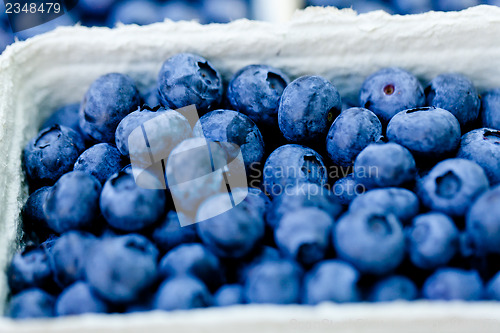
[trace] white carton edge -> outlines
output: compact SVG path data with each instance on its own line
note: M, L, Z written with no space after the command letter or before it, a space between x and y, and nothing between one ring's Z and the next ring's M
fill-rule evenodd
M347 98L354 99L364 78L379 68L397 65L416 74L424 83L442 72L459 72L469 76L480 91L500 86L500 8L481 6L460 12L445 13L433 12L411 16L391 16L381 11L357 16L352 10L344 10L311 8L299 13L288 23L274 24L241 20L225 25L202 26L195 22L165 22L145 27L121 26L116 29L75 27L63 28L10 46L0 57L0 199L0 310L4 308L8 292L4 273L7 262L18 247L21 236L19 213L27 195L20 159L22 148L35 133L40 122L56 107L79 100L90 83L100 75L112 71L129 73L143 87L154 84L156 73L164 59L178 52L195 52L208 58L222 73L226 80L238 69L251 63L265 63L282 69L293 77L309 74L323 75L332 81ZM327 304L315 307L297 306L245 306L226 309L212 309L166 313L157 312L125 315L93 315L71 318L22 322L0 319L0 332L83 332L87 331L118 332L148 331L195 332L303 332L307 331L374 332L468 332L476 329L485 332L499 332L500 306L495 303L437 303L418 302L381 305L364 304L344 305Z

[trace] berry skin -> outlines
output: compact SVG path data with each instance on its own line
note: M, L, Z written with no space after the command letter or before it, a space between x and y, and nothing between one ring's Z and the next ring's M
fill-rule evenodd
M401 223L394 214L385 211L379 208L366 208L358 210L351 210L344 214L338 221L335 226L333 234L333 243L339 258L350 263L362 273L367 274L383 275L391 272L402 262L405 252L405 242L404 235Z
M203 282L210 290L215 290L222 285L224 281L223 272L219 259L204 246L201 244L193 243L191 244L182 244L169 251L161 260L159 266L159 273L166 279L178 276L188 275L196 278Z
M415 161L411 153L405 148L395 143L387 143L385 144L372 144L365 148L356 158L354 165L354 176L358 184L362 184L368 189L380 187L395 187L403 185L410 182L416 178L417 170Z
M179 221L178 214L183 214L171 211L167 213L165 219L153 230L152 238L159 249L166 252L181 244L188 243L194 243L197 239L197 235L196 226L194 225L181 226ZM183 218L187 220L187 217Z
M40 128L40 130L51 127L57 124L63 126L67 127L72 129L80 134L82 134L79 124L79 113L80 105L81 104L77 103L66 105L56 110L43 124Z
M117 1L113 7L112 10L108 16L107 22L109 27L113 27L116 23L144 25L148 25L153 23L160 22L164 19L161 13L159 5L153 1L145 0L147 1L137 0L130 0L126 1Z
M74 167L74 171L81 171L93 176L102 184L111 176L123 168L123 162L119 151L114 147L106 143L101 143L93 146L84 151L75 162Z
M92 234L75 231L69 231L58 237L50 251L52 268L54 272L54 279L58 285L64 287L85 278L85 263L87 254L91 247L96 242L96 238Z
M439 163L425 176L420 181L418 187L418 193L421 200L424 205L433 210L439 211L453 217L459 217L464 215L467 211L469 207L481 193L485 192L489 187L489 183L485 173L479 165L469 160L456 158L445 160Z
M214 298L214 305L217 306L222 307L234 305L243 304L244 300L244 291L242 286L238 284L232 284L230 285L224 285L215 293Z
M14 296L10 302L10 306L8 314L11 318L18 319L40 318L47 317L54 317L54 310L55 298L51 295L39 289L33 288L32 289L28 289Z
M419 213L419 201L417 196L412 192L406 189L400 188L385 188L383 189L376 189L368 191L363 194L356 197L351 203L349 210L354 212L366 208L379 208L388 213L394 214L401 222L406 223Z
M311 183L304 183L291 188L286 191L281 195L274 198L266 212L266 222L271 228L275 229L284 215L306 207L315 207L324 211L333 218L339 217L343 209L336 197L330 190Z
M286 257L306 266L310 266L323 259L330 248L330 236L334 221L327 213L317 208L312 207L300 209L284 215L280 221L275 231L275 238L277 246Z
M184 310L208 307L213 304L213 299L206 286L200 281L194 278L187 276L181 276L166 280L159 288L156 294L154 305L155 309L167 311L178 310Z
M66 126L54 125L39 132L37 136L26 145L23 156L23 164L30 183L38 187L45 185L52 185L64 174L71 171L76 160L85 148L83 140L79 134Z
M27 231L33 230L36 232L40 232L45 231L48 227L47 220L45 215L43 211L43 206L46 200L47 196L51 189L51 187L46 186L37 190L28 197L28 199L23 207L22 212L24 226Z
M205 246L217 256L225 258L240 258L250 253L261 241L264 235L265 225L262 215L255 209L250 201L243 201L233 207L229 201L227 194L223 193L212 197L206 200L200 207L197 214L197 220L202 222L197 223L198 234ZM215 214L218 212L224 212L217 215Z
M486 293L485 298L491 300L499 301L500 299L500 272L498 272L488 283L486 289Z
M222 80L220 74L212 65L209 61L197 55L186 53L180 53L170 58L164 62L158 75L158 88L161 104L172 109L177 109L194 104L200 113L204 113L214 108L220 104L223 92Z
M367 78L362 85L360 92L360 104L361 106L374 112L380 119L383 124L387 124L398 112L413 108L422 107L425 103L424 90L417 78L408 72L399 68L393 67L379 70Z
M256 265L249 270L244 287L245 303L252 303L290 304L300 302L301 292L301 284L303 273L302 269L294 262L286 260L269 260Z
M279 102L285 88L290 82L289 78L279 70L270 66L264 65L249 65L238 71L232 78L227 89L227 97L233 109L246 115L263 129L274 128L278 127L278 110Z
M461 132L458 120L448 111L442 109L430 107L402 111L395 115L388 124L387 133L387 138L391 141L395 142L405 147L413 154L416 159L430 160L441 159L446 156L455 153L459 145Z
M468 159L475 162L483 168L487 175L491 185L496 185L500 183L500 131L486 128L481 128L469 132L462 136L459 149L456 157Z
M423 297L430 300L442 300L446 301L453 300L476 301L483 298L483 283L477 271L473 270L469 271L453 268L440 268L424 282L422 291Z
M97 142L114 143L115 137L115 131L120 121L129 113L138 108L140 101L140 96L134 81L127 75L115 73L111 73L102 76L92 83L85 95L81 104L79 114L80 119L79 123L83 133L92 141Z
M336 88L327 80L319 76L304 76L295 80L286 87L280 100L278 111L278 121L279 127L284 136L289 142L298 143L311 143L324 142L328 130L335 119L340 113L342 106L340 95Z
M288 144L278 148L270 154L264 165L263 176L263 183L266 193L272 197L285 193L295 186L302 183L311 183L323 186L327 181L327 170L321 156L317 152L310 148L304 146L293 144Z
M441 266L445 266L454 256L458 252L459 242L459 232L451 218L441 213L436 212L432 212L416 216L413 220L411 227L406 231L407 235L408 250L412 263L416 266L423 269L434 269Z
M466 216L466 233L472 243L472 247L476 251L476 255L482 256L488 253L500 253L500 186L497 186L487 191L477 198L470 208Z
M37 288L46 289L51 285L53 272L50 263L49 252L43 248L38 248L15 254L7 270L7 276L10 290L15 293L31 288Z
M482 102L481 108L482 122L483 127L495 129L500 131L500 88L498 88L493 90L489 91L483 95L481 100Z
M325 260L315 265L306 275L304 279L304 289L303 304L315 305L324 302L334 302L339 303L356 302L361 300L361 293L357 285L360 274L354 267L347 263L339 260Z
M227 110L216 110L208 113L201 117L194 127L193 132L195 137L203 137L211 141L218 142L227 142L232 143L240 147L245 166L249 171L255 168L261 169L261 161L264 155L264 140L259 129L251 119L243 114L235 111ZM231 148L227 154L234 153Z
M62 176L51 189L47 196L46 201L43 207L44 213L47 219L47 223L51 229L58 233L62 233L71 230L90 229L94 221L99 215L99 197L101 193L101 185L96 178L81 171L72 171Z
M364 193L367 188L363 185L357 183L355 179L353 174L350 174L345 177L341 178L334 183L333 188L333 193L338 199L341 204L347 206L359 195Z
M326 141L326 148L329 157L335 165L343 167L348 167L352 165L357 155L367 146L371 143L379 141L382 136L382 126L380 121L374 113L369 110L362 108L350 108L342 112L335 120L329 130Z
M107 303L94 293L89 285L85 282L79 281L65 289L59 296L55 305L55 312L57 316L78 315L86 313L106 313L109 311Z
M125 231L137 231L153 224L161 219L164 215L167 207L165 190L154 190L142 188L137 185L132 174L123 170L108 179L105 184L102 191L99 204L102 214L108 223L114 228Z
M452 113L458 120L462 128L468 128L475 122L479 115L481 103L477 91L472 82L466 77L460 74L451 73L453 74L442 74L433 79L425 90L427 105L444 109Z
M157 271L158 251L151 242L142 236L135 234L129 234L125 236L105 238L96 243L88 252L85 267L86 278L93 290L102 298L112 303L121 304L131 303L139 299L154 283L157 278Z
M370 302L389 302L393 301L402 300L411 301L416 299L418 295L418 290L415 284L411 280L404 276L399 276L395 275L384 279L377 282L370 291L369 298Z

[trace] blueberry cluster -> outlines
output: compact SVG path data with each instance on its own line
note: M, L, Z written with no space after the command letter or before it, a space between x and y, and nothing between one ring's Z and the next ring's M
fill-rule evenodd
M14 318L50 317L88 313L133 312L155 309L170 310L253 303L273 304L410 300L500 300L500 89L491 90L480 97L472 82L462 74L448 73L435 77L425 89L417 78L401 68L385 68L369 76L362 85L358 105L346 105L333 83L320 76L305 76L292 80L278 69L265 65L250 65L235 73L224 90L223 78L209 61L198 55L183 53L167 59L160 69L156 87L140 93L130 76L110 72L93 82L80 103L59 108L24 149L24 166L31 193L23 209L25 237L23 251L15 254L7 273L12 296L9 313ZM144 131L154 119L169 134L166 138L153 131L147 146L171 152L169 159L184 148L195 149L210 142L230 143L236 146L213 145L210 154L200 153L184 155L167 164L166 173L182 170L180 184L189 179L204 178L202 185L173 187L169 180L166 189L149 189L139 186L134 168L129 165L134 148L128 140L138 128ZM228 210L228 195L212 193L217 179L210 173L234 157L234 146L242 153L248 188L232 188L233 197L245 192L245 200ZM184 207L197 207L197 223L180 224L190 218L174 208L172 196ZM194 125L178 109L194 104L202 116Z

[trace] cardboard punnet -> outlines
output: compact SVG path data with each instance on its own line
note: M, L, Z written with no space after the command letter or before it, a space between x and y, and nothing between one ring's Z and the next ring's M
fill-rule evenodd
M4 310L8 294L5 272L6 265L19 247L22 234L20 210L28 195L21 166L22 147L36 134L38 127L54 108L80 100L90 83L100 75L110 72L122 72L131 75L142 88L154 85L161 63L171 55L181 52L194 52L206 57L220 70L226 80L242 66L263 63L278 67L294 78L307 74L319 74L331 80L346 99L356 100L359 88L366 76L383 67L398 66L409 70L425 83L442 72L459 72L469 76L480 91L500 86L500 8L482 6L459 12L442 13L434 12L411 16L391 16L381 11L357 16L352 10L310 8L296 14L289 23L269 23L241 20L225 25L218 24L203 26L195 22L166 22L143 27L122 26L115 29L74 27L62 28L10 46L0 57L0 311ZM92 315L70 318L16 322L4 318L0 319L0 332L150 332L305 332L309 331L364 332L496 332L500 331L500 305L493 303L431 303L419 301L414 303L333 305L326 304L315 307L297 306L244 306L225 309L212 309L165 313L159 312L125 315Z

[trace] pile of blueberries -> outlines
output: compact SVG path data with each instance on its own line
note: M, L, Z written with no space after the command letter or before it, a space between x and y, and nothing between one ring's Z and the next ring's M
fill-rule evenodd
M413 74L398 68L385 68L369 76L362 85L357 106L343 101L334 84L321 76L304 76L291 81L281 70L265 65L250 65L235 73L224 90L222 77L210 62L198 55L183 53L170 58L162 65L155 88L139 92L130 76L114 73L104 75L91 84L81 103L62 107L46 120L39 134L24 147L24 168L31 193L23 209L25 248L14 256L7 273L12 296L8 314L14 318L50 317L88 313L122 313L152 310L171 310L256 303L313 305L323 302L385 302L397 300L500 300L500 88L479 95L471 80L459 73L437 75L425 89ZM128 136L135 130L161 114L182 123L183 116L176 109L194 104L202 116L190 132L172 126L168 144L182 146L201 140L234 143L240 147L250 186L247 197L233 208L200 222L181 227L171 195L190 200L211 187L184 187L182 191L145 189L137 185L130 164ZM225 195L215 195L200 204L198 213L202 216L224 205ZM198 164L183 160L173 166L193 178L211 171L196 169Z

